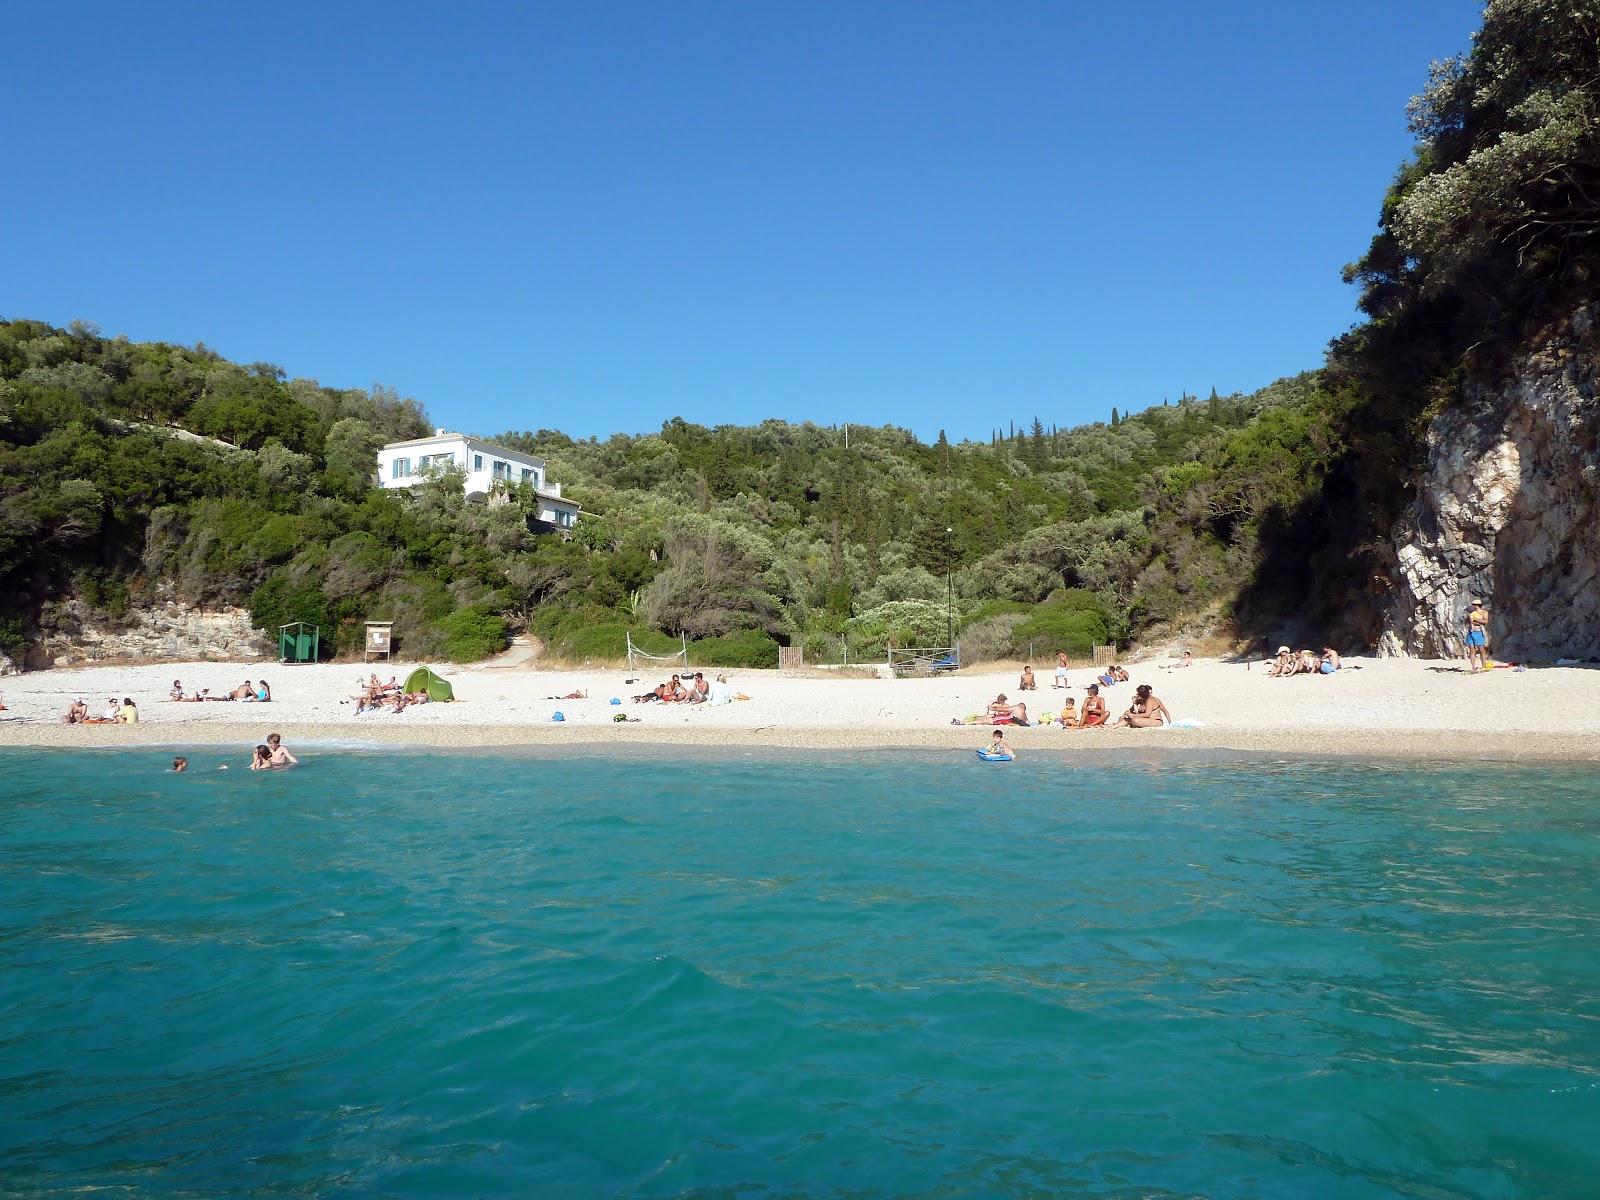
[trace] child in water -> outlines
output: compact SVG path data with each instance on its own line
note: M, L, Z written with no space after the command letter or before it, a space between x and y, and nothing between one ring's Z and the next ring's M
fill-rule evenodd
M1015 757L1014 750L1004 741L1003 732L997 728L988 746L984 749L983 753L990 756Z

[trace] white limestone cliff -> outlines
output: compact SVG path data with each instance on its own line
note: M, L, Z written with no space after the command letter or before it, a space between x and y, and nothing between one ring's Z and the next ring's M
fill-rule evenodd
M1428 461L1413 503L1394 530L1395 559L1379 652L1437 657L1464 656L1465 608L1474 595L1490 604L1493 653L1496 658L1540 660L1600 656L1600 406L1596 388L1600 374L1600 304L1581 310L1495 386L1468 381L1461 402L1434 419L1428 434Z

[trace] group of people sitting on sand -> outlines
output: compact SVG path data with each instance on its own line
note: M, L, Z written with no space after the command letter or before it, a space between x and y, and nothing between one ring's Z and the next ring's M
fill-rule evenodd
M114 697L108 698L106 705L100 716L91 716L85 699L82 695L74 698L62 720L65 724L136 724L139 718L137 706L133 699L124 697L120 702Z
M385 710L400 713L410 706L431 703L431 698L425 688L414 692L407 692L393 675L387 683L380 682L376 674L371 672L367 683L357 680L358 692L349 697L357 703L357 716L370 711Z
M242 684L231 691L220 695L212 695L209 689L202 688L186 694L180 680L175 679L168 697L173 702L237 701L246 702L270 702L272 698L270 686L264 679L258 681L244 680Z
M1055 725L1065 728L1154 728L1173 724L1172 714L1154 694L1150 685L1142 684L1135 688L1135 698L1126 711L1114 722L1108 722L1104 699L1099 694L1099 684L1088 685L1084 703L1080 711L1071 697L1065 699L1061 712L1041 717L1039 724L1044 727ZM1017 721L1013 712L1021 705L1005 706L1005 696L1001 695L989 708L995 724L1028 724L1026 718ZM990 742L980 753L989 758L1016 758L1016 752L1004 740L1003 731L997 728ZM1004 708L1013 714L1008 721L998 710Z
M1148 728L1171 724L1174 718L1163 702L1154 696L1151 685L1143 684L1136 686L1133 700L1121 716L1114 721L1109 720L1109 711L1101 691L1101 684L1088 685L1082 705L1077 705L1071 696L1065 699L1059 712L1042 714L1039 724L1044 727L1055 726L1069 729L1108 728L1115 727Z
M646 703L650 702L721 705L736 699L749 699L742 694L735 695L731 690L726 675L719 675L714 682L707 682L702 672L695 672L691 675L673 675L671 679L646 692L632 697L634 703Z
M1107 666L1098 681L1104 686L1111 686L1118 682L1127 682L1129 677L1126 671L1118 665ZM1018 691L1037 691L1036 678L1030 664L1024 664L1018 684ZM1053 690L1067 689L1066 656L1061 653L1056 674L1056 682L1053 686Z
M1309 649L1293 652L1287 644L1279 647L1275 657L1267 673L1269 677L1285 677L1304 674L1315 675L1330 675L1342 670L1342 661L1338 652L1331 647L1324 647L1320 655Z
M1098 682L1087 685L1085 699L1080 707L1071 696L1065 699L1059 712L1045 713L1036 722L1041 727L1057 726L1064 728L1130 727L1135 728L1157 727L1173 723L1174 717L1148 684L1140 684L1128 709L1115 721L1109 721L1109 711L1100 690L1129 679L1127 673L1119 666L1111 666ZM952 719L952 724L974 724L1032 726L1025 702L1012 703L1002 692L987 707L983 714Z

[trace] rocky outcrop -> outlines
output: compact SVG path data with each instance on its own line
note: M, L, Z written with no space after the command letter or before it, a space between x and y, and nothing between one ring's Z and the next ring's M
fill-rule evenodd
M1600 406L1596 387L1600 372L1600 304L1579 311L1568 325L1519 362L1508 378L1493 386L1467 382L1460 403L1435 419L1428 434L1428 463L1414 502L1395 529L1391 588L1380 653L1448 657L1464 656L1464 613L1471 597L1483 597L1492 612L1492 653L1503 659L1589 658L1600 654Z
M270 647L262 633L252 627L247 608L199 609L174 601L133 609L113 618L76 599L50 606L44 616L42 637L30 647L29 667L60 666L110 659L150 661L255 660L269 655Z

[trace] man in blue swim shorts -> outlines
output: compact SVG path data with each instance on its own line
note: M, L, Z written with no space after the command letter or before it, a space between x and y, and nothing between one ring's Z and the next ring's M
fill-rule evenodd
M1489 615L1481 599L1473 598L1470 602L1466 618L1467 632L1466 637L1469 671L1489 669L1488 650L1488 635Z

